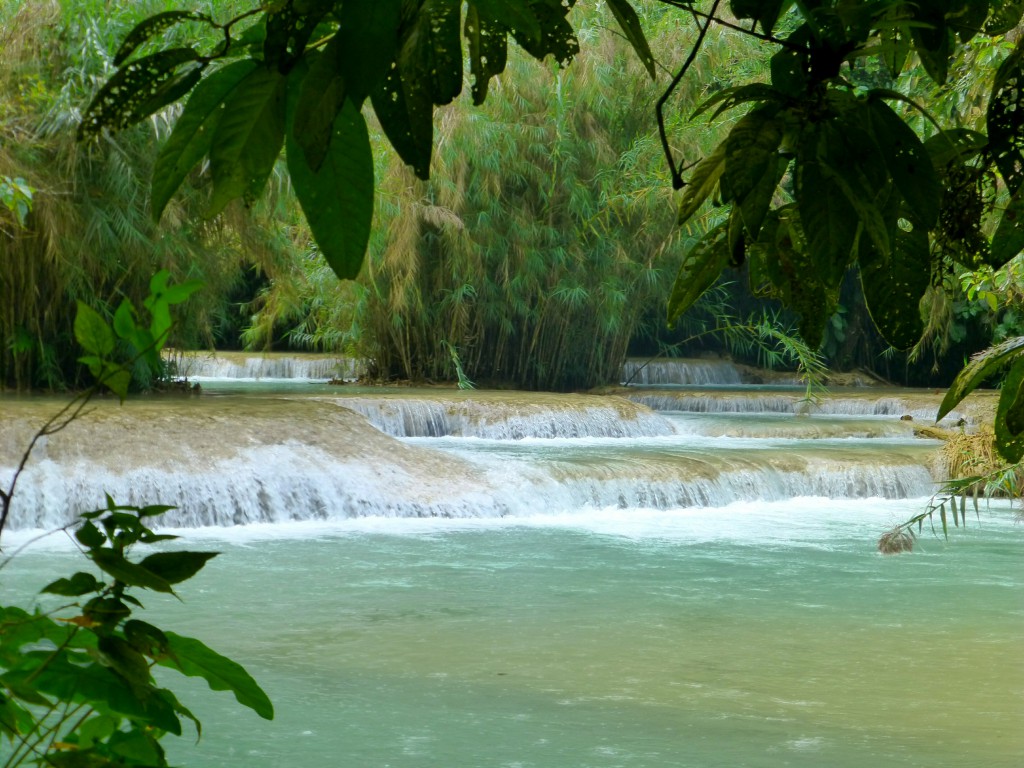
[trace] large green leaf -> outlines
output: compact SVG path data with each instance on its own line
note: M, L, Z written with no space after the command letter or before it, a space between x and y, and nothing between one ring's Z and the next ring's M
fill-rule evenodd
M163 665L179 669L184 675L203 678L214 691L231 691L238 702L254 711L261 717L268 720L273 719L274 713L273 706L266 694L242 666L214 651L197 639L181 636L171 632L165 632L171 653L170 657L159 662Z
M952 51L952 36L946 22L943 3L908 3L909 9L915 22L910 31L914 46L920 60L926 71L933 80L940 85L945 84L948 72L949 62Z
M115 343L114 335L110 326L100 314L79 299L77 303L77 311L74 323L74 335L79 344L87 351L101 357L109 356L113 351Z
M995 231L992 237L989 257L987 261L995 268L1001 267L1024 250L1024 189L1019 189L1011 197Z
M608 5L625 36L644 65L652 79L656 78L655 60L641 26L638 16L628 0L607 0Z
M174 593L170 583L156 574L139 565L129 561L111 549L98 549L90 552L90 557L97 566L116 580L130 586L140 587L166 593Z
M372 105L383 130L393 147L405 163L411 166L418 178L428 180L432 149L433 125L433 105L428 88L416 79L405 83L397 68L392 70L371 94Z
M423 0L406 32L397 56L397 67L405 88L425 88L433 105L449 104L461 91L463 80L463 69L460 33L461 11L461 0Z
M183 65L189 65L186 74L195 72L201 57L193 48L179 47L155 53L132 62L119 70L104 84L85 110L77 134L80 141L99 135L103 128L122 129L136 123L185 93L177 92L182 86L175 76Z
M472 81L471 87L474 104L478 106L484 102L491 78L504 71L507 61L507 40L505 28L484 17L476 5L471 4L468 9L463 33L467 39Z
M673 323L709 288L713 285L729 262L730 254L727 245L727 227L720 226L713 231L705 235L684 257L670 296L667 313L669 325Z
M532 41L536 44L540 43L542 32L540 24L530 3L525 0L469 0L469 6L477 11L480 18L509 31L514 31L516 35Z
M160 552L149 555L140 562L139 566L158 576L170 584L176 584L191 578L204 567L207 562L219 553L212 552L172 551L170 552Z
M837 286L851 261L853 246L856 238L859 217L847 194L835 181L835 176L815 158L802 154L797 156L796 175L796 200L802 229L807 241L807 254L810 260L805 267L819 279L824 279L831 285Z
M533 57L541 60L551 54L560 65L566 65L579 51L579 45L574 30L566 17L576 0L527 0L529 6L538 20L541 31L539 42L517 29L512 30L516 41Z
M338 29L328 46L337 45L341 54L335 57L339 75L344 79L346 96L360 108L370 92L382 82L395 58L398 44L398 32L403 0L374 0L374 2L349 2L345 4Z
M1016 192L1024 183L1024 84L1024 41L1020 41L997 71L987 108L986 123L989 142L989 150L1010 192Z
M225 113L221 106L227 97L257 66L257 62L246 60L230 64L209 76L196 87L175 124L171 135L159 151L154 167L151 197L151 207L154 220L158 220L170 199L193 167L209 152L217 126Z
M739 204L744 226L753 238L758 238L763 223L770 210L770 207L779 184L783 178L789 165L788 159L777 154L771 160L763 175L756 185Z
M771 33L780 15L792 4L791 0L731 0L730 9L737 18L746 19L753 19L759 23L766 34Z
M730 201L742 202L770 171L773 177L777 166L778 152L783 136L783 129L776 117L777 107L769 106L752 110L735 124L725 141L725 166L722 179L723 195L727 194Z
M928 229L934 227L938 217L940 197L941 192L931 159L922 142L910 127L884 101L869 99L867 107L871 131L894 183L918 222Z
M170 11L158 13L148 17L135 26L126 36L116 52L112 62L115 67L119 67L134 53L137 48L155 36L160 34L176 24L185 21L200 21L211 22L210 16L189 11Z
M839 282L822 270L813 255L808 252L808 241L800 220L798 208L787 208L780 217L779 224L774 233L774 260L770 253L767 258L775 262L765 265L773 283L779 290L784 304L799 315L797 326L802 338L813 350L821 346L826 323L835 311L838 299Z
M718 185L726 166L726 145L723 141L712 154L702 160L695 168L682 196L677 222L680 226L693 216Z
M1024 15L1024 0L991 0L991 14L985 26L985 33L992 35L1002 35L1017 27Z
M955 378L940 405L936 420L940 420L961 402L967 395L1009 363L1015 360L1024 353L1024 336L1008 339L975 355Z
M353 279L358 275L369 239L374 203L374 178L373 159L367 127L361 113L347 99L333 126L333 136L322 167L316 172L307 164L293 134L289 130L287 154L289 171L296 194L320 250L335 273L342 279Z
M1024 388L1024 359L1016 359L1002 384L994 425L996 447L1000 455L1009 463L1019 462L1024 456L1024 436L1020 430L1020 405L1021 393Z
M918 342L924 330L920 307L920 301L929 287L931 272L928 233L921 225L908 230L897 227L892 252L887 257L880 252L872 240L861 235L858 251L861 281L866 304L875 325L885 340L896 349L908 349Z
M208 215L215 216L232 200L244 196L248 202L260 194L280 153L284 138L286 103L286 77L275 70L259 67L246 76L231 93L223 106L224 114L216 127L209 153L213 187Z

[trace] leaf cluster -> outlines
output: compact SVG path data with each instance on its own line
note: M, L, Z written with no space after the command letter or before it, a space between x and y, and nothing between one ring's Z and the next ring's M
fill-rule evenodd
M126 398L131 379L131 368L119 359L116 353L118 340L127 345L127 359L143 361L153 372L161 371L163 364L161 353L172 327L171 306L183 303L203 285L200 281L192 280L173 285L169 285L170 273L162 269L150 279L150 293L143 299L143 305L151 317L148 325L139 324L139 312L127 298L121 301L109 322L96 310L79 299L74 325L75 338L86 353L78 361L87 366L99 384L108 388L122 399Z
M924 331L920 304L927 291L957 262L999 268L1024 248L1024 227L1020 216L1024 136L1017 85L1024 74L1024 46L1018 44L999 67L988 100L985 133L942 125L905 94L888 88L858 86L850 74L865 61L881 62L894 79L918 60L935 83L944 84L953 49L979 35L1000 36L1017 25L1024 14L1024 4L963 0L941 3L918 3L899 0L853 3L840 0L810 3L732 1L731 11L771 48L770 81L737 85L712 95L694 113L714 118L743 107L725 140L689 172L678 215L684 224L709 200L729 207L728 218L694 247L681 268L669 310L670 321L678 317L727 267L747 264L754 293L780 298L800 315L800 332L811 347L820 345L826 322L836 309L841 281L849 268L858 267L868 311L883 338L896 349L912 348ZM921 137L907 124L908 111L926 114L930 136ZM730 21L689 8L706 25ZM1008 200L1003 211L993 205L999 194ZM991 243L980 233L994 226Z
M457 97L463 88L463 41L468 54L474 102L484 102L491 79L504 70L510 37L538 60L550 56L566 64L580 48L566 17L575 0L472 0L464 6L462 0L283 0L220 23L203 14L173 10L147 18L129 33L114 60L119 69L103 86L84 113L78 136L84 140L133 124L191 92L173 132L156 159L151 210L156 219L192 170L208 158L212 186L208 215L215 216L236 198L250 204L262 193L283 147L294 189L320 251L339 278L354 278L361 268L373 217L373 158L362 106L369 102L385 135L399 155L424 180L429 174L433 142L433 110ZM183 45L139 56L167 27L198 22L223 31L223 40L210 52ZM636 15L627 0L611 0L613 13L653 76L654 63Z
M119 505L108 495L105 508L86 513L72 536L94 569L54 580L42 592L72 600L50 613L0 605L0 741L12 749L7 765L32 764L73 768L99 768L103 766L167 766L160 740L166 734L182 735L184 720L201 727L194 714L152 676L157 665L205 680L212 690L229 690L239 702L269 720L274 710L265 693L242 667L195 639L166 631L134 616L143 607L138 595L145 590L173 594L176 586L197 574L216 552L158 551L138 558L133 549L177 538L153 532L147 522L171 507Z

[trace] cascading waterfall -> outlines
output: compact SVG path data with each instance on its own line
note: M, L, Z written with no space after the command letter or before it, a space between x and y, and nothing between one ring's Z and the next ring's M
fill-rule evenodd
M267 380L323 381L334 380L354 381L358 378L361 367L361 362L352 358L311 355L216 353L189 352L169 355L168 359L175 373L191 380Z
M909 416L915 421L934 423L938 402L937 398L926 404L918 404L902 396L849 397L834 394L817 402L808 402L802 394L762 392L742 393L696 393L662 392L624 392L626 398L657 411L678 411L696 413L764 413L891 416L899 418ZM953 423L963 418L973 424L973 418L961 410L953 410L943 419L943 423Z
M936 443L912 439L894 420L887 431L862 440L865 427L850 427L844 420L794 419L772 440L762 427L759 437L738 437L750 427L690 429L672 417L616 397L410 393L406 396L300 397L216 397L193 404L163 401L118 407L105 403L66 432L47 439L35 455L19 485L12 528L54 528L71 522L78 513L103 505L104 492L127 504L170 503L179 508L164 517L163 525L191 527L366 517L495 517L574 512L605 507L658 509L721 506L737 501L776 501L803 495L837 498L909 498L929 495L934 484L929 469ZM14 402L7 405L6 423L15 427L0 454L0 477L10 477L18 445L26 444L33 420Z
M742 383L740 371L732 362L725 360L701 359L656 359L652 360L634 359L627 359L622 367L621 382L643 386L672 385L693 385L697 386L720 385L737 385Z

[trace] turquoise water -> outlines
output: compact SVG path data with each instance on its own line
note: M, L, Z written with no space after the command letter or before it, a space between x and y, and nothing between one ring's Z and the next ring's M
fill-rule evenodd
M187 544L225 552L182 592L186 603L154 606L162 621L243 661L271 694L278 714L270 724L186 680L184 701L204 720L205 734L199 745L179 744L172 750L177 763L198 766L629 766L1017 766L1023 753L1024 677L1019 653L1024 621L1019 533L1010 510L993 510L947 543L927 535L912 556L880 557L872 539L891 517L905 517L916 502L797 500L781 503L748 503L708 510L602 510L586 515L542 516L515 521L361 520L343 524L302 524L188 532ZM53 551L21 556L4 574L5 586L54 573L55 559L74 556Z
M490 395L469 412L458 411L477 394L410 396L408 424L452 423L479 436L391 438L345 407L344 397L303 401L318 388L279 391L140 403L96 412L43 447L19 488L25 512L4 535L6 555L39 524L61 524L68 503L110 492L119 498L181 504L169 526L214 521L215 528L176 528L185 547L223 551L175 600L145 597L150 621L192 635L245 664L273 698L278 717L270 724L194 680L175 681L174 689L204 723L204 738L173 740L172 764L199 767L560 768L849 767L1008 768L1024 764L1024 662L1024 568L1015 509L997 503L945 540L925 529L913 554L885 558L874 549L879 534L922 510L934 485L929 469L938 443L914 439L900 404L811 417L759 412L757 392L734 413L652 415L617 426L604 421L629 415L524 395ZM52 536L19 555L0 572L0 599L21 602L56 575L82 567L66 543ZM364 398L363 410L408 433L396 400ZM12 401L5 426L49 406Z

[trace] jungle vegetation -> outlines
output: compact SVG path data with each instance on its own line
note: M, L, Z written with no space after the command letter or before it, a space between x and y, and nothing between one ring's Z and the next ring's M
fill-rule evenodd
M102 2L5 3L3 130L7 190L4 247L26 255L4 261L1 286L20 301L4 303L2 379L19 387L72 383L68 299L88 297L115 307L120 296L144 293L132 260L149 259L181 278L207 281L205 305L178 330L180 345L292 345L345 351L371 359L380 377L453 378L452 349L471 378L562 390L610 380L625 353L656 354L692 332L666 329L665 304L688 330L716 322L699 310L741 324L738 314L786 304L781 323L792 322L838 366L869 366L898 381L945 383L967 354L1019 331L1019 280L1011 252L1017 237L1004 176L1012 161L1013 125L1004 114L1000 144L985 144L992 102L1016 66L1015 3L949 2L937 16L899 0L872 3L612 2L575 7L550 0L454 2L351 4L299 0L260 10L250 3L220 4L213 17L152 2L108 15ZM855 150L873 161L851 170L839 161ZM59 49L67 58L43 62L25 51ZM218 124L219 104L231 106L239 119ZM54 285L34 297L26 285ZM80 123L78 110L100 88ZM660 126L651 115L662 94ZM963 177L951 191L948 170ZM47 263L53 274L31 275ZM60 166L68 177L47 179Z

